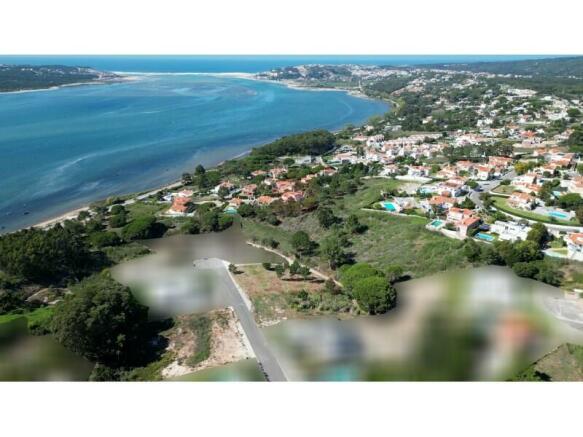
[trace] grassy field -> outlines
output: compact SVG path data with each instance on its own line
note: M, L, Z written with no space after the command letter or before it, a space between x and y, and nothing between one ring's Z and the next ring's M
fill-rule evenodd
M0 324L9 322L16 319L23 317L27 318L27 323L29 327L42 324L47 321L51 316L53 311L53 307L40 307L30 312L18 314L8 314L0 315Z
M153 216L160 212L168 209L171 205L164 203L151 202L145 201L139 201L125 206L125 208L129 214L129 218L132 219L142 216Z
M131 242L131 243L118 246L108 247L104 247L103 250L106 254L109 260L117 264L123 261L131 260L148 254L151 252L149 248L142 244L135 242Z
M279 279L274 271L268 271L261 265L246 265L238 267L239 273L234 276L238 284L246 291L254 306L256 319L261 323L283 318L297 318L302 316L298 312L292 309L289 304L289 297L290 293L297 292L301 290L305 290L309 292L319 292L323 286L323 281L319 279L309 279L305 281L301 277L292 278L285 276Z
M553 351L538 360L514 378L515 381L583 381L583 346L567 343L561 345Z
M357 261L368 262L382 270L391 265L397 264L414 277L419 277L431 274L443 270L465 266L467 262L463 252L463 242L451 239L425 229L427 219L395 216L379 212L362 211L359 215L360 221L368 226L368 232L353 238L353 245L350 249L355 252Z
M381 269L396 264L400 265L414 277L420 277L450 268L465 267L467 263L462 249L463 243L429 231L424 228L428 221L426 218L394 216L380 211L366 211L362 209L377 200L381 189L398 187L403 182L384 179L368 179L357 193L337 199L334 209L335 214L340 217L356 214L362 223L368 225L368 230L363 234L351 236L352 246L346 249L353 252L357 261L369 262ZM245 219L243 229L249 238L260 239L270 237L280 242L280 249L287 254L292 254L290 242L292 234L298 230L305 230L314 241L319 241L329 235L330 231L324 229L319 225L314 212L297 217L286 218L278 227ZM325 260L315 256L307 262L325 272L331 273Z
M369 207L374 203L379 200L380 192L382 190L386 191L388 190L397 189L408 182L399 181L399 180L380 178L362 180L363 184L359 189L357 193L346 195L337 203L340 209L346 211L351 212Z
M513 187L509 185L500 185L498 186L492 190L492 192L505 195L510 195L517 190Z
M573 225L579 225L579 222L576 220L552 220L547 216L540 215L533 212L513 208L509 206L506 198L496 197L498 198L493 198L494 205L498 210L531 220L538 221L542 223L556 224Z

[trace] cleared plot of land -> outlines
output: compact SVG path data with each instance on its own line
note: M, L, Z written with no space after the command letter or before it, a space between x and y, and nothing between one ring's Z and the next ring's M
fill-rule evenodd
M336 216L344 218L351 214L356 214L361 222L369 227L365 233L350 236L352 245L345 250L354 253L356 261L369 262L382 270L388 266L397 264L417 277L448 269L467 266L467 262L463 253L463 243L425 229L428 220L417 217L394 216L381 211L366 211L362 209L378 200L381 188L385 190L402 186L403 182L387 179L371 179L365 181L357 193L338 198L333 209ZM249 238L255 238L260 241L264 238L272 238L280 243L280 249L290 256L293 252L290 241L294 232L304 230L316 241L320 241L331 233L320 226L314 212L297 217L285 218L278 227L250 220L244 220L243 230ZM328 263L316 254L307 263L316 267L323 272L333 274L328 267Z
M368 231L353 238L353 245L350 249L355 252L357 261L368 262L382 270L391 265L399 265L415 277L419 277L444 270L466 266L467 262L463 250L463 242L451 239L425 229L427 220L421 218L392 216L378 212L363 212L359 213L360 221L368 226Z
M576 220L563 220L559 219L551 220L550 217L534 213L529 211L513 208L509 205L506 198L497 197L493 199L494 205L498 210L521 217L531 220L538 221L544 223L554 224L575 225L579 225L579 222Z
M514 378L514 380L521 381L583 381L583 346L567 343L561 345L556 349L538 360Z
M132 219L142 216L151 216L155 215L159 212L166 210L170 208L170 204L144 201L140 201L127 205L125 207L129 214L129 218Z
M169 345L167 350L174 354L174 358L162 371L162 375L165 379L187 374L208 368L222 365L250 358L252 354L247 350L243 338L243 334L233 310L229 309L217 310L201 315L177 316L176 325L168 334Z
M298 276L292 278L288 275L278 278L275 272L267 270L261 265L245 265L238 267L239 273L233 276L239 286L246 292L253 304L258 323L264 325L273 323L283 319L303 317L290 306L290 294L304 290L311 294L322 290L324 281L320 279L312 279L304 280Z
M172 379L207 369L251 358L252 354L247 348L242 330L232 308L226 308L202 314L177 316L174 320L173 326L161 334L169 344L160 359L142 368L135 369L131 379L148 381L153 380Z

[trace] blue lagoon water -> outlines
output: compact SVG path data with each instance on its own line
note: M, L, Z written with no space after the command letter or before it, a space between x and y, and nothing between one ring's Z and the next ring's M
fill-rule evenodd
M252 146L267 142L283 135L316 128L337 129L349 123L359 123L388 109L385 103L351 96L344 92L299 90L274 83L222 76L165 74L137 76L137 80L106 85L92 85L23 93L0 94L0 228L5 231L32 224L110 195L144 190L175 180L184 170L193 170L196 164L212 165L246 151Z
M221 76L183 75L142 76L135 82L77 87L17 94L0 94L0 232L26 226L106 196L148 189L177 178L183 170L192 169L198 163L211 165L283 135L318 128L337 129L349 123L361 123L372 115L385 112L388 108L384 103L354 97L342 92L295 90L276 84ZM265 56L0 56L0 64L56 64L91 67L115 72L184 73L257 72L283 66L311 63L341 64L410 65L438 62L466 62L536 58L542 55L517 56L433 55L371 56L367 55Z

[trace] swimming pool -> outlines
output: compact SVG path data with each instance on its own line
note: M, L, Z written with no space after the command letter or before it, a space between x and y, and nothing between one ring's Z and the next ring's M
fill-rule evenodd
M567 220L569 219L569 215L565 213L557 211L549 211L548 214L549 216L561 219Z
M442 226L443 222L442 220L435 220L430 223L430 225L431 227L438 228Z
M491 235L486 234L482 233L478 233L477 232L476 237L485 241L491 242L494 241L495 238Z
M382 202L381 205L387 210L392 212L396 212L398 210L392 202Z
M229 206L226 208L225 208L224 212L228 214L237 214L237 209L235 207Z

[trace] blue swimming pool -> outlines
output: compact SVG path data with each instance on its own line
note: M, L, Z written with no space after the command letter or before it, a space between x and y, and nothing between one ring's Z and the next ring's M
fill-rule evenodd
M438 228L442 226L443 222L442 220L435 220L430 223L430 225L431 227Z
M382 206L387 210L393 212L397 211L397 209L393 203L391 202L381 202Z
M549 211L548 214L549 216L561 219L567 220L569 219L569 215L565 213L557 211Z
M495 240L495 238L491 235L486 234L482 233L478 233L477 232L476 237L485 241L491 242Z

